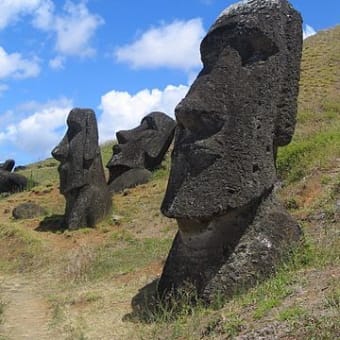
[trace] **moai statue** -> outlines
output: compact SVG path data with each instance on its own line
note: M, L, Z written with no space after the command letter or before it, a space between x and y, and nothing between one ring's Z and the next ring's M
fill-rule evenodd
M175 111L177 123L169 182L161 210L168 217L177 219L179 229L169 254L158 285L159 293L174 292L188 284L195 287L199 296L209 302L218 294L228 298L237 291L250 286L272 273L276 266L301 237L301 231L297 223L276 199L273 189L276 179L275 160L278 147L289 143L294 131L297 108L298 83L302 44L302 22L300 14L285 0L247 0L231 6L222 12L201 43L201 52L203 68L184 99L178 104Z
M52 151L52 156L60 162L58 169L60 178L60 191L65 197L66 201L66 205L63 226L69 229L75 229L83 227L93 227L97 222L101 220L111 211L112 203L111 197L106 183L98 141L98 134L96 118L93 110L74 108L69 114L67 121L68 129L63 139Z
M0 168L0 193L13 193L25 190L25 188L27 188L28 181L26 177L20 174L14 173L7 170L1 170Z
M0 170L11 172L13 170L15 163L16 162L12 159L9 159L4 162L5 163L0 163Z
M174 131L176 123L172 118L161 112L151 112L143 118L139 126L130 130L119 131L116 135L118 143L113 146L113 155L107 166L110 173L108 184L111 192L118 192L124 189L148 182L152 171L160 165L173 139Z
M26 177L20 174L13 173L12 171L14 167L15 163L15 161L11 159L7 159L4 163L0 163L0 193L13 193L21 191L23 191L27 186L28 181Z

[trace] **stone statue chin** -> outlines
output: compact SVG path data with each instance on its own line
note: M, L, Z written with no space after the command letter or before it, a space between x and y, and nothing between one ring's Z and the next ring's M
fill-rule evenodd
M275 199L273 189L276 178L275 163L277 148L289 143L294 133L302 42L302 24L301 17L286 0L253 0L241 2L224 10L201 43L201 54L203 68L184 99L178 104L175 111L177 123L169 182L161 209L166 216L177 219L179 228L159 283L159 290L162 294L182 286L187 282L194 284L200 295L208 299L219 291L228 296L241 285L247 286L270 273L290 245L300 238L300 230L297 224Z

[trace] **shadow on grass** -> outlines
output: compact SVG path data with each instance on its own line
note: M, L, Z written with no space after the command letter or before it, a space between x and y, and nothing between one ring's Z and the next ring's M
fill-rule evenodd
M41 221L39 225L35 230L41 232L49 232L58 233L63 232L67 229L63 226L63 221L64 215L53 215L45 217L43 221Z
M159 307L160 300L157 293L157 286L159 279L155 279L155 280L143 287L139 291L132 299L131 304L133 311L125 315L122 320L125 322L138 322L151 323L155 321L154 316L157 311Z
M189 284L175 291L168 291L164 296L160 296L158 290L158 283L159 279L155 279L155 280L143 287L132 299L131 304L133 311L130 313L125 315L122 320L136 323L140 322L148 324L155 323L167 323L175 321L179 318L188 316L192 314L192 312L198 308L206 307L204 301L198 298L197 293L193 286Z

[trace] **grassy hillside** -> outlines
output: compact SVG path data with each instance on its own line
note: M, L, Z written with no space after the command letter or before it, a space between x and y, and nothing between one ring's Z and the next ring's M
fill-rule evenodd
M183 299L170 310L146 301L155 286L176 230L176 222L160 215L159 208L165 190L169 167L169 154L161 169L155 172L151 183L127 190L113 197L114 213L95 228L62 233L56 228L58 217L64 212L64 200L58 191L57 162L52 159L30 165L23 173L39 184L22 193L0 198L0 311L0 339L18 339L28 336L33 339L230 339L239 337L243 339L270 338L274 336L285 339L334 339L340 336L340 224L340 30L340 26L307 39L304 44L297 128L292 143L278 152L279 195L282 201L303 227L305 242L288 263L283 264L275 276L245 293L227 302L217 301L210 309L199 305L191 308L187 303L189 296L183 293ZM12 208L24 201L35 201L47 209L47 216L19 221L11 217ZM111 154L111 144L107 144L102 149L105 165Z

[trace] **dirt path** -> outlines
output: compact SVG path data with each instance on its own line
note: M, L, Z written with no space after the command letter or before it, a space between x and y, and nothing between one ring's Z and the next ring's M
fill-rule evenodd
M47 303L39 293L39 286L23 276L14 276L6 277L0 276L1 299L6 304L3 317L4 321L2 325L0 325L0 336L8 340L35 339L43 340L46 339L57 339L51 333L49 329L50 311Z

